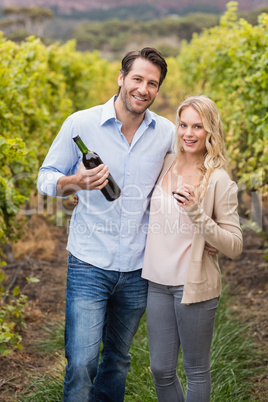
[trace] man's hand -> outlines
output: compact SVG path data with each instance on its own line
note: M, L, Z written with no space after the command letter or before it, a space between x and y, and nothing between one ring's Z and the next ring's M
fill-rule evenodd
M107 178L109 174L108 167L102 164L92 169L86 169L82 161L76 174L69 176L64 176L59 179L57 185L57 195L63 196L67 196L76 192L80 190L99 190L106 186L108 182Z
M82 161L77 172L74 176L75 180L75 184L81 189L88 190L94 190L98 189L99 190L101 189L108 184L108 182L107 178L109 174L108 168L107 166L102 164L92 169L86 169Z
M209 255L213 255L213 256L217 254L218 254L219 251L208 243L206 241L205 244L205 249L208 253Z

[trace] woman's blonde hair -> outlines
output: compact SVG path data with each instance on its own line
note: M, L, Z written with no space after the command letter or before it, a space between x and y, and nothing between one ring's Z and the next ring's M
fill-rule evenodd
M224 141L224 132L223 127L218 110L214 102L209 98L203 95L198 96L192 96L183 101L178 107L176 115L176 134L178 131L182 111L188 107L192 107L199 113L202 120L203 126L207 134L206 137L206 152L204 155L204 162L198 167L200 171L200 180L199 185L201 186L202 190L200 197L204 196L208 183L209 178L214 169L219 168L223 168L227 171L227 156ZM175 153L178 160L183 152L181 141L178 134L175 145Z

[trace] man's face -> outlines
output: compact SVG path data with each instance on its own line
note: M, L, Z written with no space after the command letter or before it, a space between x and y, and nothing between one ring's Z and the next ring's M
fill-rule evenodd
M142 58L137 58L134 62L131 69L125 78L123 76L121 72L118 79L118 83L121 88L119 95L124 107L127 111L137 115L143 114L148 107L153 103L158 93L160 76L161 72L159 67Z

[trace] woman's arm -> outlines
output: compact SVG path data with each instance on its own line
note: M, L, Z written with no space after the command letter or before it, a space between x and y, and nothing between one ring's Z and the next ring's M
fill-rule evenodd
M212 214L213 218L209 216L205 211L205 207L203 208L197 203L188 207L185 205L184 207L189 217L195 225L197 232L201 234L209 244L216 248L225 255L231 258L237 258L241 254L243 246L242 232L239 221L239 216L237 212L238 203L237 194L237 185L226 176L222 174L219 180L211 183L205 196L204 205L208 205L213 210Z

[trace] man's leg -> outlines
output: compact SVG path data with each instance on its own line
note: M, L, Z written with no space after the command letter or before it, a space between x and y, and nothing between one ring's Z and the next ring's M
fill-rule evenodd
M68 361L64 384L64 391L63 402L83 402L94 401L90 396L93 391L93 382L97 372L100 345L103 331L107 301L118 278L115 272L110 272L97 268L75 258L74 256L70 255L68 265L66 304L65 348L66 357Z
M108 304L106 321L103 333L103 347L102 354L97 376L95 382L95 402L123 402L124 398L126 379L130 363L130 356L129 351L133 337L137 330L140 320L146 309L147 291L147 281L141 278L141 270L127 273L120 273L119 279L109 300Z

